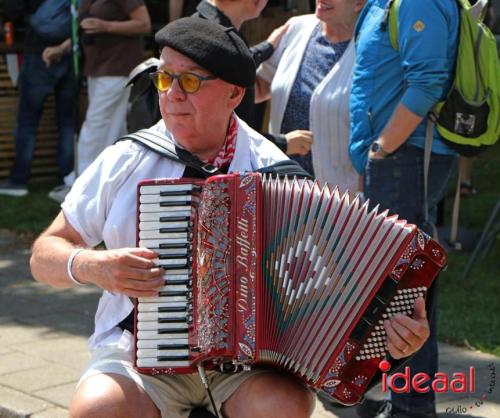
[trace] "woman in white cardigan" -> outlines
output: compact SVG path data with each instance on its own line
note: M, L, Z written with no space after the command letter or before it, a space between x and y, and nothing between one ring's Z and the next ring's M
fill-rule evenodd
M351 163L348 153L348 145L350 133L349 114L349 101L352 73L355 57L354 42L351 40L357 18L366 0L317 0L315 14L294 17L287 22L288 29L279 46L271 58L260 66L257 72L256 101L262 101L271 98L271 110L269 131L273 136L281 135L282 140L287 142L287 154L298 161L320 181L339 186L341 190L360 191L360 180Z

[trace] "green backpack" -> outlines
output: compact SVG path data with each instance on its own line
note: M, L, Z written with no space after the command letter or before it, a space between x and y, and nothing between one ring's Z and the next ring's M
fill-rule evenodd
M500 136L500 67L495 39L490 30L482 23L482 19L474 17L471 13L471 6L468 0L457 0L460 8L460 17L459 40L453 84L445 99L435 105L429 115L430 119L435 123L438 131L449 146L463 156L473 156L487 149L498 141ZM389 34L392 47L398 51L398 11L400 0L389 0L388 6Z

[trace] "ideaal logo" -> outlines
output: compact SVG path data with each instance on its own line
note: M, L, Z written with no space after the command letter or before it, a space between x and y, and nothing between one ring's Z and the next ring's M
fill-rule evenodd
M391 367L388 361L384 360L379 363L379 369L383 372L382 377L382 391L387 392L388 389L395 393L409 393L411 388L418 393L424 393L428 392L432 389L435 393L441 393L450 391L456 393L475 392L475 368L470 366L468 374L460 372L453 373L451 377L444 373L438 372L432 377L426 373L421 372L417 373L410 377L410 367L406 366L403 372L398 372L394 373L390 376L387 375ZM404 385L396 384L397 380Z
M472 394L476 393L476 370L474 366L469 367L468 373L456 372L450 376L446 373L438 372L432 377L425 373L421 372L411 376L409 367L405 367L404 372L398 372L394 373L390 376L387 375L391 367L388 361L384 360L379 363L379 368L382 372L382 389L385 393L389 389L395 393L408 393L410 388L419 393L424 393L428 392L432 389L435 393L442 393L446 392L461 393L468 392ZM481 406L489 395L493 393L496 383L496 372L494 363L488 363L489 376L488 387L472 404L464 405L458 405L455 407L448 407L445 413L466 414L468 410Z

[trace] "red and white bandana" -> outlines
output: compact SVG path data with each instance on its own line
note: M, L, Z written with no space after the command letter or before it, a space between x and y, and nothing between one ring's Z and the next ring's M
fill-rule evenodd
M236 141L238 126L236 118L233 112L230 120L226 136L225 142L219 151L218 155L212 160L208 161L211 164L221 169L225 168L229 166L233 158L236 146Z

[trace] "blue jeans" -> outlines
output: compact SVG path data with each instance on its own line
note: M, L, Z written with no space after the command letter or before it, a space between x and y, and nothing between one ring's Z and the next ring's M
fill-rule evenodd
M37 129L42 113L44 103L51 92L54 92L56 105L56 118L58 129L57 163L59 168L59 180L62 184L63 177L71 172L73 167L73 137L75 125L76 84L72 69L71 55L64 55L60 61L52 63L48 68L43 61L40 53L26 53L24 59L18 80L19 98L16 126L14 134L15 140L15 160L10 175L10 179L14 184L26 185L30 177L33 152L35 146Z
M425 223L424 200L424 150L411 145L404 144L396 153L384 159L368 161L365 173L365 196L371 200L371 207L379 203L382 209L389 209L391 213L398 213L400 218L417 225L432 236L432 226ZM429 221L435 224L437 212L437 204L445 195L448 183L455 166L456 156L432 154L430 165L428 183L428 195ZM437 337L437 322L434 302L433 309L429 312L430 322L430 337L421 349L406 365L410 367L411 375L420 372L428 373L431 377L437 372L438 362ZM427 393L422 394L412 391L407 394L390 393L391 401L397 409L407 412L428 413L435 410L435 395L432 390Z

